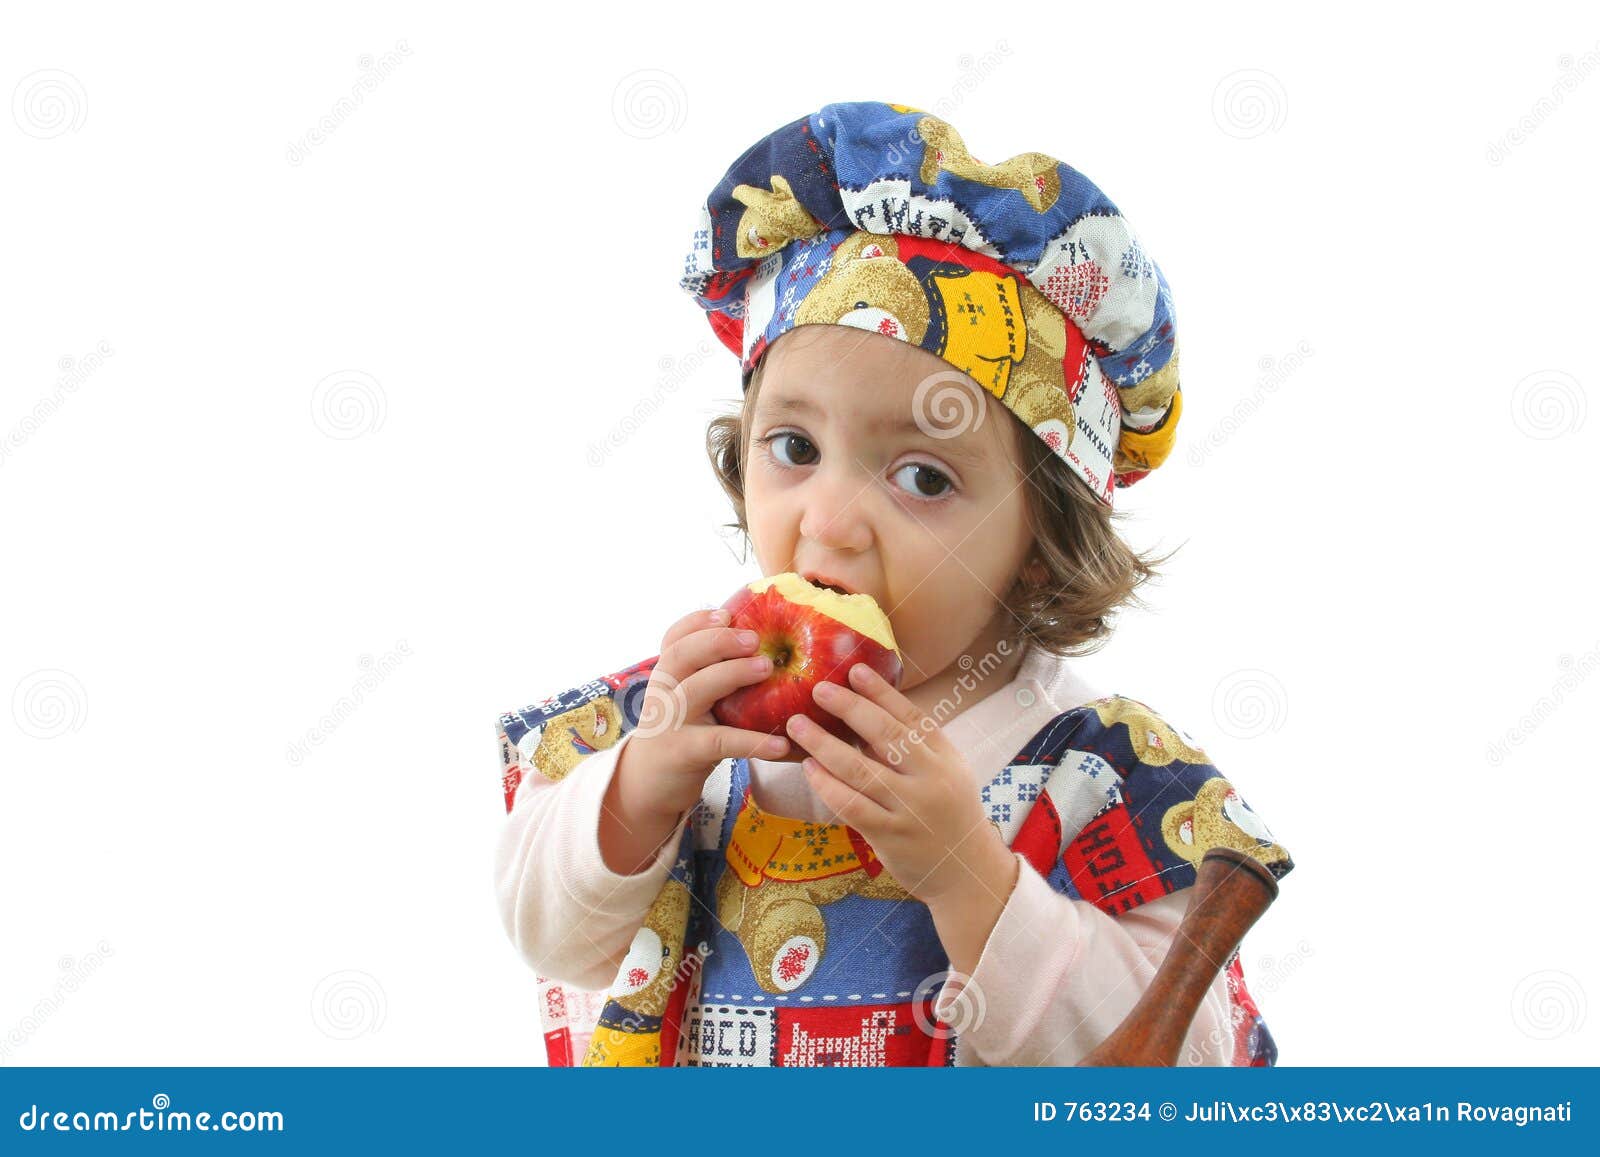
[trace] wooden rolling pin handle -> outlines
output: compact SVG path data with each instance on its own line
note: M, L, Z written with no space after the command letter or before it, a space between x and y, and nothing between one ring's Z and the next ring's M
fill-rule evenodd
M1267 867L1246 853L1217 846L1204 855L1191 890L1190 902L1170 948L1140 1000L1114 1032L1078 1064L1088 1066L1174 1066L1209 987L1251 927L1278 896L1278 883ZM1211 1042L1213 1048L1232 1048L1232 1041Z

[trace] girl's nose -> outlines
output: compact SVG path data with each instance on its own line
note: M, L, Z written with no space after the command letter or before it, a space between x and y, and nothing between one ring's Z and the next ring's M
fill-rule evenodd
M872 483L853 473L819 471L809 480L801 496L802 512L800 535L825 549L843 552L859 552L870 547L872 535L868 514Z

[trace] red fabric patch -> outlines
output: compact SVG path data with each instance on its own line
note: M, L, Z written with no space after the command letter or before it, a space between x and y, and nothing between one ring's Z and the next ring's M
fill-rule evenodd
M876 856L865 839L856 829L846 826L846 832L852 847L855 851L862 868L870 878L874 878L883 871L883 863Z
M935 1040L919 1024L913 1003L896 1004L867 1004L836 1007L797 1008L787 1007L776 1009L777 1028L776 1067L920 1067L928 1065L933 1045L944 1048L944 1040ZM922 1024L933 1024L931 999L921 1015Z
M1112 917L1166 893L1155 865L1146 854L1125 803L1117 803L1086 824L1067 848L1062 858L1074 890Z
M742 357L743 329L743 319L731 317L720 311L706 313L712 329L719 340L734 354Z
M1046 789L1039 794L1012 843L1010 850L1023 855L1041 877L1048 877L1062 846L1063 835L1060 817Z
M572 1054L570 1029L564 1028L544 1033L544 1039L548 1066L553 1067L572 1066L576 1063Z

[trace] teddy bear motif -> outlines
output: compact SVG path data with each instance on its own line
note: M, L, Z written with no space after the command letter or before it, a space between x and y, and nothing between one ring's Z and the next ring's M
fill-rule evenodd
M1197 866L1208 850L1221 846L1244 852L1268 866L1290 859L1288 853L1224 777L1216 774L1205 781L1193 799L1172 806L1163 815L1161 829L1167 848ZM1137 761L1152 767L1166 767L1177 761L1195 765L1209 765L1209 757L1191 738L1169 724L1144 703L1122 696L1109 696L1086 704L1094 709L1103 727L1124 723Z
M673 989L685 979L680 970L684 949L683 939L691 900L686 884L670 876L653 902L622 961L610 991L604 1018L638 1030L602 1023L595 1027L583 1065L607 1067L622 1064L659 1065L660 1047L659 1019L664 1013ZM612 1005L620 1007L620 1017Z
M1073 435L1074 409L1065 384L1064 361L1069 350L1065 318L1026 278L949 265L936 269L921 278L902 260L902 247L894 236L856 230L835 248L826 271L796 309L795 324L836 324L875 332L922 346L937 307L944 319L943 347L932 351L962 370L1011 409L1032 429L1047 421L1060 422L1068 445Z
M1205 782L1193 800L1172 806L1162 817L1162 833L1168 848L1197 866L1207 852L1218 846L1244 852L1268 867L1289 859L1289 851L1276 842L1271 832L1225 778L1216 775Z
M1136 759L1150 766L1164 767L1177 760L1193 764L1205 764L1210 762L1204 751L1188 737L1175 729L1144 703L1122 696L1110 696L1092 701L1085 705L1094 709L1102 727L1108 729L1118 723L1125 723Z
M1035 212L1044 213L1056 203L1062 192L1057 160L1043 153L1031 152L1019 154L998 165L987 165L977 160L969 151L955 128L937 117L925 116L917 122L917 136L926 144L919 177L925 185L935 184L941 170L995 188L1009 188L1019 192Z
M782 248L792 240L814 235L824 228L794 195L788 182L782 175L772 174L771 188L765 190L756 185L740 184L731 189L731 197L746 207L739 220L736 233L736 254L744 258L763 257Z
M523 739L521 747L537 742L527 759L538 773L551 782L559 782L586 756L611 747L621 738L623 720L622 713L613 697L602 695L546 721L537 732L531 731Z
M737 937L748 958L757 983L770 994L792 992L814 974L826 950L827 936L822 908L847 896L903 901L913 898L888 872L859 834L842 824L824 824L785 818L763 812L748 793L735 821L725 854L727 865L715 888L716 914L722 926Z
M899 259L899 246L893 236L856 231L839 244L832 254L827 271L800 304L795 316L795 324L837 324L876 332L918 345L928 329L930 315L928 300L916 275Z

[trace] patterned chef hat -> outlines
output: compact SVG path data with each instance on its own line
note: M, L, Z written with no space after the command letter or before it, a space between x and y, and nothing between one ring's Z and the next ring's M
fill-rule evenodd
M741 359L743 387L772 341L799 324L834 324L878 332L932 351L989 391L1050 446L1108 507L1115 488L1133 484L1169 457L1182 407L1171 295L1166 281L1114 204L1086 177L1051 156L1029 151L993 166L976 160L952 125L917 108L876 102L834 103L774 131L743 153L710 193L694 230L681 284L707 315L718 338Z

